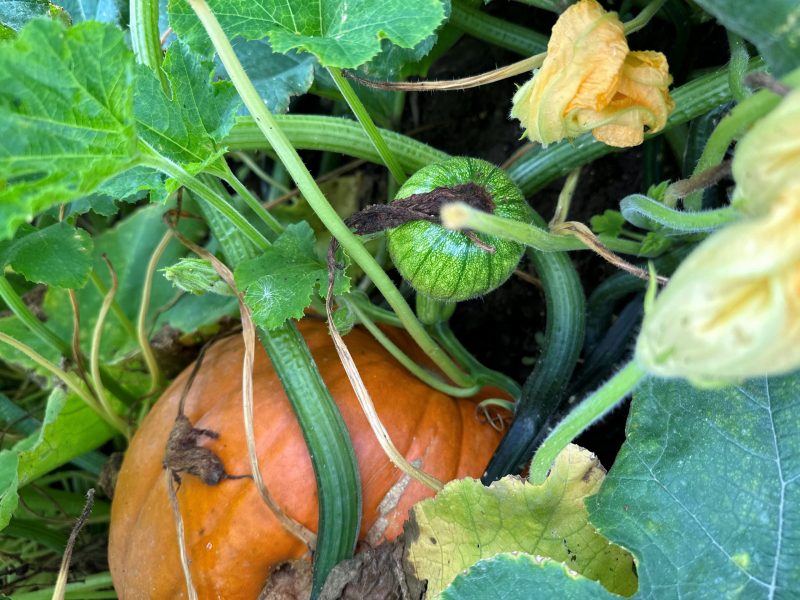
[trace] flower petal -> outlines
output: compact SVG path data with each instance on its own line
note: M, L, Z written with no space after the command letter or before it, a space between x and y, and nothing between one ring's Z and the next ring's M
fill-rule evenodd
M763 218L738 223L712 235L683 262L646 317L637 344L637 358L654 374L670 377L683 377L698 381L735 381L750 377L783 373L800 367L800 235L800 187L785 195L770 214Z
M565 10L553 28L546 58L541 69L535 73L533 78L515 94L511 116L520 119L529 139L546 144L560 140L569 135L564 117L568 112L580 109L602 110L613 98L619 82L620 74L628 49L622 24L615 13L608 13L594 0L582 0Z
M752 215L760 215L765 213L787 187L800 185L800 89L787 95L775 109L757 123L742 139L736 147L732 167L733 175L737 185L734 195L733 202L738 208Z

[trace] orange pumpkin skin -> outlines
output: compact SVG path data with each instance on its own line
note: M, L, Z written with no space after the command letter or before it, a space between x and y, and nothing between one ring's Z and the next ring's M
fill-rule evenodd
M116 591L122 600L186 598L172 511L167 494L161 458L191 366L178 377L150 411L131 442L118 477L112 508L108 561ZM191 475L184 475L178 493L193 581L201 599L252 600L258 596L273 566L308 554L305 545L287 532L263 503L251 479L227 480L210 487ZM421 460L423 469L443 481L470 476L479 478L501 438L499 433L476 418L474 400L453 399L426 386L400 366L369 334L356 327L345 339L391 439L409 461ZM317 527L317 487L305 442L290 405L263 348L258 346L254 369L254 403L256 446L265 484L284 511L315 532ZM187 397L184 413L196 427L217 431L220 438L201 442L219 456L229 474L249 474L241 404L242 341L238 336L220 341L209 349ZM307 319L298 325L350 432L361 476L363 505L360 539L364 539L379 516L379 504L403 475L386 458L367 422L343 370L324 323ZM399 536L411 505L434 494L431 490L412 480L387 518L382 540Z

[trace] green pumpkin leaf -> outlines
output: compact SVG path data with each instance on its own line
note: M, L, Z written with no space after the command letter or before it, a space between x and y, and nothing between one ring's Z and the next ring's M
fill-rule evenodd
M115 431L77 396L73 394L68 394L60 388L55 388L48 399L44 418L40 430L16 444L13 449L19 456L18 474L20 487L70 460L98 447L111 438Z
M626 221L619 211L610 209L606 209L602 215L596 215L591 217L590 224L593 231L597 234L604 234L613 237L618 237L622 232L623 227Z
M94 245L92 239L85 230L76 228L62 221L39 230L35 230L15 240L11 243L6 255L6 260L16 272L22 275L29 281L62 288L81 288L86 282L92 269Z
M800 66L800 4L795 0L765 0L757 2L743 2L739 0L696 0L697 4L716 17L721 24L754 44L770 66L774 76L781 76Z
M406 528L407 555L418 580L428 580L428 594L433 597L447 587L456 575L476 562L500 553L517 551L549 558L561 562L585 577L596 580L615 593L631 595L637 586L632 557L620 547L611 544L589 524L584 499L599 489L604 477L604 471L594 455L571 444L558 456L550 474L543 484L535 485L515 477L506 477L486 487L476 480L466 479L450 483L434 498L416 504Z
M267 36L275 52L284 53L294 49L310 52L326 67L354 68L372 59L381 50L381 39L385 38L404 48L411 48L433 33L443 20L445 15L441 0L387 0L380 2L369 0L314 0L294 3L276 0L211 0L209 4L229 38L240 36L250 39L261 39ZM207 36L186 0L170 0L170 21L178 36L194 47L207 52L210 48Z
M235 277L237 287L244 292L244 301L251 310L254 323L268 329L275 329L291 318L300 319L311 302L315 287L319 286L320 295L324 295L327 287L327 266L318 259L315 250L315 239L313 231L306 221L289 225L277 240L260 256L240 263L236 268ZM337 277L334 294L345 293L349 287L349 280L345 277Z
M621 597L608 591L596 581L580 576L563 564L527 554L515 553L500 553L492 558L479 561L457 576L439 597L443 600L484 600L488 598L495 600L531 600L532 597L545 599L554 598L561 600L613 600Z
M115 0L59 0L58 4L64 8L71 17L72 23L77 23L87 21L95 21L118 24L120 21L119 3Z
M29 21L37 17L48 17L57 19L67 25L70 25L70 16L66 14L63 7L45 0L0 0L0 39L12 39L18 31L22 29Z
M60 354L38 337L31 334L30 330L14 315L0 318L0 332L5 334L17 340L24 340L27 345L39 354L51 362L57 363L61 358ZM0 342L0 359L6 362L31 371L43 372L41 368L24 354L7 344Z
M268 40L248 40L240 37L232 40L232 45L243 67L270 111L274 113L284 113L288 111L291 98L306 93L314 81L314 73L317 62L313 56L292 51L284 54L273 52ZM219 61L217 67L218 75L227 79L227 74ZM241 110L247 115L246 109Z
M0 453L0 530L6 527L18 505L18 491L19 483L17 474L19 461L18 454L10 450L2 450Z
M136 159L136 137L133 117L132 56L119 29L95 22L87 22L68 29L56 22L38 19L29 23L16 39L0 43L0 240L10 237L19 225L49 206L84 196L96 190L101 183L131 167Z
M800 500L800 421L798 414L800 375L755 380L727 389L699 390L685 382L650 379L635 393L627 426L627 439L598 495L587 501L593 525L604 535L629 549L637 557L641 596L664 598L792 598L800 588L800 538L797 534Z
M135 112L141 138L160 154L180 163L194 172L217 159L222 153L216 144L230 131L239 101L233 85L228 82L211 82L214 70L213 63L201 60L182 43L170 44L164 61L163 68L170 82L172 97L168 97L163 91L160 83L151 70L142 65L137 66Z
M48 399L44 418L40 430L17 443L12 449L0 452L0 529L6 526L17 504L18 488L81 455L100 446L113 436L114 430L74 394L67 394L60 388L55 388Z
M96 251L93 266L103 286L103 293L90 283L76 292L81 314L81 346L88 356L91 338L103 296L111 282L109 272L101 257L105 253L113 266L119 280L116 302L126 321L121 320L119 315L113 310L109 313L103 330L100 355L104 363L113 363L136 351L138 347L135 330L132 325L137 319L146 269L151 255L167 230L162 218L165 206L151 205L138 210L115 227L104 232L94 238ZM48 326L64 339L70 339L72 334L72 314L66 290L49 289L45 297L44 308L48 318ZM149 317L154 318L160 306L167 305L176 295L176 291L158 270L153 277ZM187 251L174 239L162 255L157 268L161 269L173 263ZM188 237L196 239L202 233L202 227L197 221L183 220L180 228Z

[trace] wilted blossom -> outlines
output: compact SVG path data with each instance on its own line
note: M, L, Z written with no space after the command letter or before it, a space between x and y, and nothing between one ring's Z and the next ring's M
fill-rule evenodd
M669 377L682 377L701 383L738 381L750 377L784 373L800 367L800 185L783 191L765 216L739 222L711 235L683 262L646 315L637 345L637 359L653 374Z
M659 52L645 51L629 52L622 25L616 13L606 11L594 0L580 0L562 14L553 28L543 66L514 96L511 116L520 120L529 138L545 145L566 138L575 138L589 130L597 140L619 148L642 144L645 126L652 132L662 129L675 104L667 92L671 81L665 56Z
M736 184L733 202L740 210L751 215L761 215L767 212L786 187L800 181L800 89L787 95L776 108L758 122L742 139L736 146L732 168Z

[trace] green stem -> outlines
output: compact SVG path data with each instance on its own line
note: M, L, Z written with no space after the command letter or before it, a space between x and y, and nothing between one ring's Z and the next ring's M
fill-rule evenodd
M781 98L768 90L762 90L741 102L726 116L722 119L709 137L705 147L694 169L692 176L697 175L717 165L723 160L728 149L735 139L745 132L749 127L775 107L780 102ZM690 193L683 201L684 206L691 210L700 210L702 203L702 191ZM793 87L800 84L800 69L796 69L781 81Z
M550 433L536 452L531 464L529 480L535 484L543 483L550 468L558 454L582 432L612 409L631 393L647 374L634 360L630 362L604 385L577 405Z
M219 175L226 181L243 200L246 204L264 224L276 234L281 234L283 231L283 227L272 214L265 210L262 204L252 193L236 176L231 170L227 161L222 161L222 171Z
M313 115L273 115L274 121L297 150L316 150L332 152L363 159L378 164L385 164L369 138L358 122L340 117ZM423 143L401 134L384 129L379 129L381 136L386 142L390 151L398 160L406 172L414 172L429 164L447 159L449 155ZM272 150L269 140L266 140L258 125L252 117L240 117L227 137L223 140L222 144L232 150Z
M394 312L377 306L371 303L365 293L351 293L348 297L348 301L352 304L358 304L359 308L373 320L384 324L399 328L403 328L403 323Z
M70 344L63 340L40 321L28 308L22 299L16 292L8 280L4 277L0 276L0 297L23 324L41 340L61 354L65 356L72 356Z
M624 25L624 29L626 36L636 32L644 28L660 9L665 4L666 0L652 0L636 17L628 21Z
M223 197L197 178L192 176L177 164L158 154L148 146L142 143L144 154L142 161L145 165L160 171L176 180L181 186L185 187L211 205L233 224L235 228L242 232L256 247L264 249L269 246L268 240Z
M120 324L131 339L138 339L137 329L133 323L116 300L113 300L110 307L111 311L115 316ZM107 294L109 289L94 269L90 274L90 280L95 287L99 294L104 298Z
M74 376L64 371L42 356L25 344L4 333L0 332L0 341L14 348L25 355L45 370L49 372L63 383L67 388L78 396L85 404L114 429L118 431L127 437L128 433L127 423L112 411L108 412L84 389L77 383Z
M558 197L557 205L555 210L554 215L549 224L552 227L567 221L572 199L580 177L581 167L578 167L569 173Z
M402 167L390 150L363 104L348 80L343 77L340 70L329 66L328 71L355 116L372 142L376 150L396 181L401 184L405 181L407 177Z
M169 85L166 75L161 68L163 57L158 26L159 16L159 0L130 0L130 19L129 26L132 47L137 61L151 68L159 79L165 92L169 92Z
M270 332L258 327L258 335L281 382L302 430L311 458L318 490L319 525L314 561L314 589L317 594L334 564L351 556L357 541L361 514L361 486L356 458L344 421L324 383L306 344L293 323L288 322L281 327ZM232 228L231 223L210 205L202 203L201 208L232 267L256 253L242 233Z
M541 252L558 252L590 249L581 240L570 235L559 235L553 234L538 226L490 214L471 207L461 202L444 205L441 211L442 222L445 227L456 230L468 229L521 243ZM648 253L643 252L641 244L631 241L601 236L597 238L608 248L614 252L647 257Z
M440 321L433 326L436 339L460 364L464 365L478 383L484 386L493 386L505 391L516 401L521 396L521 390L517 382L504 374L487 367L465 348L457 338L447 322Z
M297 152L281 129L248 77L215 17L204 0L188 0L206 29L229 76L245 105L281 161L285 166L306 200L326 227L355 262L372 280L401 320L409 333L432 360L454 383L467 386L473 384L468 375L462 372L428 334L391 280L357 237L353 234L322 193Z
M46 344L60 354L75 359L72 353L71 345L53 332L40 321L36 317L28 308L5 277L0 276L0 297L14 314L29 330ZM135 402L136 398L116 381L105 369L101 369L101 375L103 383L114 395L128 405Z
M291 190L281 182L274 178L263 170L253 159L250 155L245 152L233 152L234 156L243 163L259 178L270 186L270 188L274 188L285 194Z
M168 230L165 234L152 254L148 263L142 288L142 292L136 327L137 337L141 351L151 379L149 395L153 396L163 388L165 379L156 359L147 332L147 319L150 303L153 278L157 265L162 255L172 238L172 232Z
M355 303L349 303L345 297L344 301L351 308L359 320L382 346L405 368L420 380L430 387L452 397L469 397L475 395L479 390L481 386L477 384L466 388L447 384L434 374L418 364L400 349Z
M744 39L729 30L726 30L730 51L730 61L728 66L729 76L729 84L734 99L740 103L746 99L750 94L744 83L744 78L746 74L749 60L749 56L746 44Z
M443 321L447 321L452 315L456 307L456 303L443 301L431 298L421 293L416 293L416 313L420 322L428 326L434 325Z
M676 210L646 196L636 194L625 197L620 203L620 209L623 216L630 223L641 228L653 230L655 224L663 226L674 232L685 233L696 233L713 231L736 220L740 217L740 212L734 208L729 206L713 210L697 211L686 211Z
M98 598L101 596L89 596L93 592L97 592L106 589L108 590L108 595L103 597L110 598L115 598L112 588L113 583L110 572L105 572L87 576L82 580L66 584L66 598ZM52 588L14 594L15 600L51 600L52 596Z
M522 26L507 22L502 19L489 15L461 0L453 0L451 6L451 15L448 23L467 34L471 36L517 53L523 56L531 56L546 51L548 41L548 37L538 32Z

